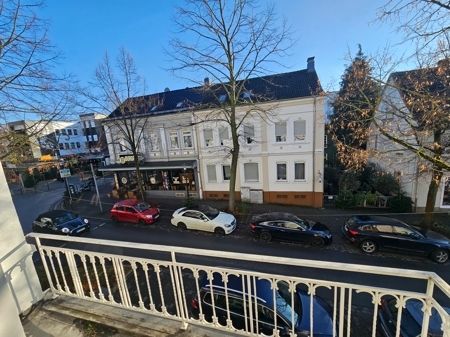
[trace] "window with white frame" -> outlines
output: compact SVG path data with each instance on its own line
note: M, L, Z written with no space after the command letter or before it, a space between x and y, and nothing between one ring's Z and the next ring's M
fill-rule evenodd
M121 152L123 152L127 151L126 143L124 139L120 139L119 142L119 147Z
M294 165L295 178L293 179L298 180L305 180L305 163L301 162L296 162Z
M172 149L177 149L179 148L179 144L178 133L177 131L171 131L169 135L170 141L170 145Z
M306 121L304 120L296 120L298 121L294 121L294 138L296 141L305 139L306 131Z
M78 135L78 133L77 129L73 129L73 133L74 135Z
M93 120L88 121L90 122L90 126L91 128L95 128L95 121Z
M287 132L286 121L281 121L283 122L279 122L275 123L275 141L278 142L286 142L286 136Z
M67 135L72 135L72 129L67 129Z
M192 132L190 131L183 131L183 143L185 148L191 148L193 147L192 136Z
M93 141L98 141L98 136L97 135L93 135L92 137Z
M255 139L255 134L254 125L244 125L244 138L246 143L249 144L253 143Z
M280 181L286 181L287 179L287 164L285 163L278 163L276 164L277 174L277 180Z
M205 145L206 147L213 146L213 130L211 129L204 129L203 132Z
M230 165L224 165L222 166L223 180L226 181L230 180L231 174L231 169Z
M221 126L223 127L219 127L219 134L220 144L223 145L225 140L229 140L229 136L228 127L226 126Z
M216 166L214 165L208 165L206 166L207 172L207 178L209 183L213 183L217 182Z
M150 145L150 147L151 151L155 152L159 151L159 139L158 134L154 133L150 133L149 139Z
M444 177L443 180L443 189L441 205L444 208L450 208L450 176L448 177Z
M76 142L76 146L79 150L81 147L81 146L80 142Z
M70 147L69 143L64 143L64 146L66 150L70 148Z
M244 163L244 178L246 182L255 182L259 181L259 176L258 163Z

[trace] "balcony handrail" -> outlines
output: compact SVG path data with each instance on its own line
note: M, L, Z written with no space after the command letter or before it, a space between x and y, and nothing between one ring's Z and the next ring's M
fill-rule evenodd
M444 291L450 295L450 285L438 275L434 272L409 269L402 269L400 274L398 268L374 266L317 260L313 260L278 256L271 256L238 252L221 251L175 246L170 246L122 241L99 239L75 237L67 237L49 234L30 233L25 237L62 241L73 242L113 247L130 248L130 249L160 251L165 252L209 257L213 256L227 259L249 261L261 263L279 264L305 267L317 269L329 269L341 271L343 270L353 272L369 274L374 274L395 277L411 278L425 280L432 279Z

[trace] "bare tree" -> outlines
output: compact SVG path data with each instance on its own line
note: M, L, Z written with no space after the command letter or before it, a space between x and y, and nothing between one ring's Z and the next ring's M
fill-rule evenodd
M8 0L10 1L0 1L0 124L4 125L11 121L18 120L35 120L35 123L27 123L27 129L19 136L6 127L0 135L0 143L4 145L0 151L0 160L4 159L24 151L23 147L27 139L38 136L51 120L64 118L70 113L72 100L69 82L69 76L60 76L55 73L54 68L59 57L47 36L47 24L37 16L36 11L42 6L40 2L30 1Z
M138 187L139 197L144 200L144 191L142 179L140 171L141 149L144 139L144 133L149 121L149 117L141 114L144 108L149 106L148 101L143 95L145 88L145 83L142 78L138 75L133 58L123 47L119 52L115 66L111 62L107 53L97 68L95 74L95 79L90 85L90 89L86 88L82 90L83 102L84 109L101 113L109 112L110 116L103 122L111 137L112 145L116 147L120 147L121 151L130 153L133 157Z
M235 205L235 196L236 174L240 148L239 137L239 129L247 119L256 115L264 118L270 109L264 108L258 104L263 99L255 97L243 100L247 82L249 78L263 75L268 73L267 65L278 63L279 58L284 55L290 43L289 33L284 21L279 24L273 7L261 10L253 0L187 0L184 6L179 7L175 21L179 31L176 38L171 41L172 50L171 54L177 65L171 69L180 77L180 72L194 82L198 82L198 72L203 73L217 84L206 87L217 100L216 109L208 116L208 120L224 121L230 128L232 144L229 150L231 158L229 189L229 209L233 212ZM242 106L241 111L237 111L237 106Z

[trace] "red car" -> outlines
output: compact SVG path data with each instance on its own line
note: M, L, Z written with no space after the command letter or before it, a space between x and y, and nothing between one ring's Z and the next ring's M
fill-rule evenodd
M151 224L155 222L160 216L160 212L158 208L150 206L150 205L144 202L141 202L135 199L128 199L121 201L117 202L110 211L111 219L117 222L125 222L145 224Z

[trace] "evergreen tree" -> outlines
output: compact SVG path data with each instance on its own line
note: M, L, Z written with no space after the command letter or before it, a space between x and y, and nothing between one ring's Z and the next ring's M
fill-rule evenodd
M372 69L369 62L363 53L359 44L359 50L355 57L342 76L341 87L335 100L332 104L334 111L331 117L330 130L331 135L336 147L339 161L346 167L360 169L366 162L367 158L366 147L370 123L375 111L375 106L380 94L380 86L372 78Z

